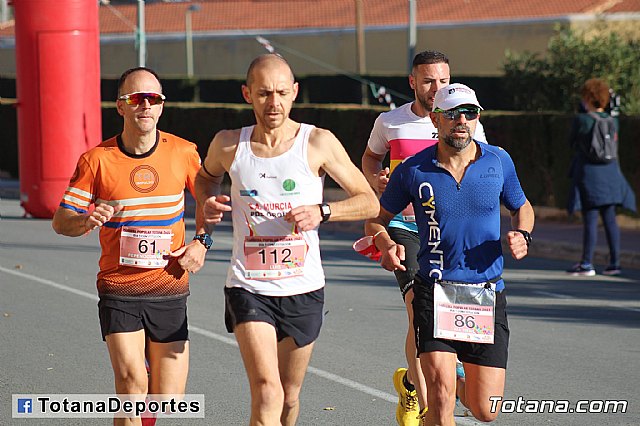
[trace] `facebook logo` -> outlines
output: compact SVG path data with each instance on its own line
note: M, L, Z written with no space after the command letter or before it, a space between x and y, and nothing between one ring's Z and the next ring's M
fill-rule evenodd
M24 399L18 398L17 407L17 412L20 413L32 413L32 399Z

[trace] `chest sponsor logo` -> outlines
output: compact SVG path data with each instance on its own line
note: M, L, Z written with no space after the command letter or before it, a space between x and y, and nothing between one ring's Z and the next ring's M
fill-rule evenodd
M258 191L255 189L242 189L238 192L240 192L240 196L244 196L255 197L258 195Z
M258 177L261 179L277 179L277 176L271 175L265 172L262 172L258 174Z
M489 167L486 173L480 175L480 178L500 178L500 174L495 171L497 170L493 167Z
M283 182L282 186L284 190L289 192L294 190L296 186L296 184L294 180L292 179L287 179Z
M130 174L130 185L137 191L143 193L148 193L154 190L159 185L159 176L156 170L152 166L146 165L142 165L133 169Z
M263 203L247 203L250 210L250 216L255 217L262 217L264 216L272 218L277 218L284 217L288 211L292 210L292 206L290 202L267 202Z
M279 195L284 196L289 196L298 195L301 193L298 191L294 191L296 188L296 182L292 179L287 179L283 181L282 186L285 192L284 192Z
M444 266L444 258L442 249L439 247L441 242L441 230L435 214L436 212L436 203L435 196L432 185L428 182L425 182L420 185L418 190L423 210L426 216L428 229L427 238L427 252L431 268L428 273L429 277L442 279L442 270Z

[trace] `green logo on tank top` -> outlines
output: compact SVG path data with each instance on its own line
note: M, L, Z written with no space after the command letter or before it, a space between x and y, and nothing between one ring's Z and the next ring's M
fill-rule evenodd
M296 185L295 181L291 179L286 179L283 183L282 185L284 190L287 191L292 191L295 189Z

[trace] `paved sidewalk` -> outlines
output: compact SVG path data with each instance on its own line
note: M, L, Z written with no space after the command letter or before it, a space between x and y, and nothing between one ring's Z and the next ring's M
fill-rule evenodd
M546 207L534 207L536 214L536 224L533 234L533 242L530 249L530 256L550 259L567 260L567 268L581 259L582 248L582 225L579 219L569 219L563 210ZM640 269L640 220L625 216L618 219L621 229L621 268L627 268ZM0 215L23 215L24 211L16 204L19 197L19 183L15 180L0 179L0 199L15 201L11 205L11 213L6 212L7 203L0 203ZM323 225L323 231L333 233L347 233L354 234L354 238L363 234L363 222L329 223ZM608 263L608 247L602 226L600 226L594 262L597 272L605 268ZM330 200L344 199L344 192L336 189L325 189L325 199ZM191 214L194 206L193 200L188 197L187 202L187 214ZM503 218L503 230L509 227L509 217L505 214Z
M582 224L579 219L571 220L544 216L545 209L535 208L537 216L533 236L533 242L530 248L530 255L536 257L567 260L567 269L580 260L582 253ZM640 229L626 218L619 218L621 237L621 268L629 268L640 269ZM603 227L599 225L598 236L594 259L594 264L598 273L609 264L609 251ZM508 216L503 216L503 226L509 226L509 220Z

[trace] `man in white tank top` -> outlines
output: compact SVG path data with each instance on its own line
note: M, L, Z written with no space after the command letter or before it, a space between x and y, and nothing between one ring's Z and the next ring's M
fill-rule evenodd
M210 226L220 222L224 212L232 212L234 245L225 288L225 320L228 331L235 334L246 369L251 389L251 425L294 425L299 414L299 392L322 321L324 296L324 277L319 255L318 227L321 222L373 218L379 213L379 202L363 175L351 161L341 144L331 132L291 120L288 115L298 92L298 85L287 62L279 55L268 54L257 57L251 64L242 91L245 100L253 106L256 124L246 128L221 131L215 135L196 181L197 202L204 204L205 223ZM322 203L322 189L325 173L330 176L348 193L348 198L340 202ZM231 176L232 184L230 196L220 194L220 186L225 172Z

